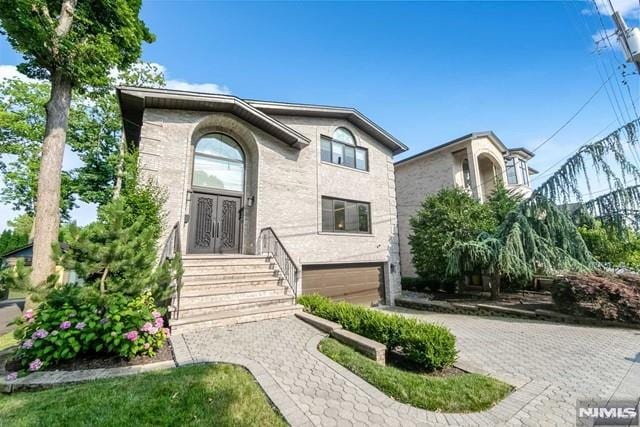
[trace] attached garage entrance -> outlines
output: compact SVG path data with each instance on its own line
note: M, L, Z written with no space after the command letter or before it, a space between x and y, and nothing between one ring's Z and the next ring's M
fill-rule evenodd
M315 293L338 300L344 300L354 304L372 305L384 302L384 269L382 263L363 263L361 264L304 265L302 267L302 294L309 294Z

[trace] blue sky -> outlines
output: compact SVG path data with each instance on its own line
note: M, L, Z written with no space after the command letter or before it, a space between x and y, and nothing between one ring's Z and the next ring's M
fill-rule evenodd
M492 130L509 146L536 147L573 115L611 73L615 76L574 121L540 150L531 165L542 171L605 128L603 135L634 115L630 101L633 97L640 110L640 76L627 76L628 90L620 71L621 52L607 48L596 49L597 32L614 27L602 0L597 0L604 14L597 14L592 2L411 2L235 3L200 1L144 1L142 16L157 37L156 43L144 47L143 60L162 64L173 87L223 91L248 98L356 107L410 147L409 155L473 131ZM639 0L614 0L615 6L624 12L628 25L639 26ZM13 66L21 60L2 39L0 43L0 65ZM75 216L82 223L91 219L92 209L84 207ZM3 205L0 224L15 214ZM64 164L72 166L75 160L68 155Z

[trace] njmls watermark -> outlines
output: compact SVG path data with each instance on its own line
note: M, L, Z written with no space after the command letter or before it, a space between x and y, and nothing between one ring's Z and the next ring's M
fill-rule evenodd
M577 402L576 408L577 426L640 426L639 418L640 408L638 400L599 401L597 400L581 400Z

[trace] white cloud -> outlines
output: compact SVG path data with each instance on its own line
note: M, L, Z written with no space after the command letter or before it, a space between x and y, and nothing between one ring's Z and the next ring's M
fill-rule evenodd
M166 79L166 88L171 89L195 92L202 92L218 94L230 94L231 92L229 88L225 86L221 86L217 84L213 83L190 83L185 81L172 79Z
M36 81L28 77L21 73L17 70L16 66L12 65L0 65L0 81L7 79L17 78L24 81Z
M616 11L617 11L627 18L636 19L640 16L640 3L636 0L612 0L613 5ZM609 0L595 0L598 12L603 15L609 16L613 13L609 4ZM584 15L596 15L596 9L591 3L588 8L582 9L581 12Z

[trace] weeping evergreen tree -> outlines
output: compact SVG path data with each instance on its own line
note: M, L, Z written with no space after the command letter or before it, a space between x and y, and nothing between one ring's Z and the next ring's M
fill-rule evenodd
M492 298L499 295L501 278L529 280L536 274L552 274L565 271L588 271L598 268L599 264L591 254L568 213L566 206L573 200L577 200L580 205L594 216L611 225L622 228L629 225L630 218L638 218L640 170L636 160L640 119L636 119L598 141L584 145L541 185L533 192L532 196L508 214L494 233L483 233L475 240L456 243L448 256L447 273L456 277L481 268L491 276ZM597 176L605 176L610 192L583 203L582 181L591 193L592 179L589 163Z

